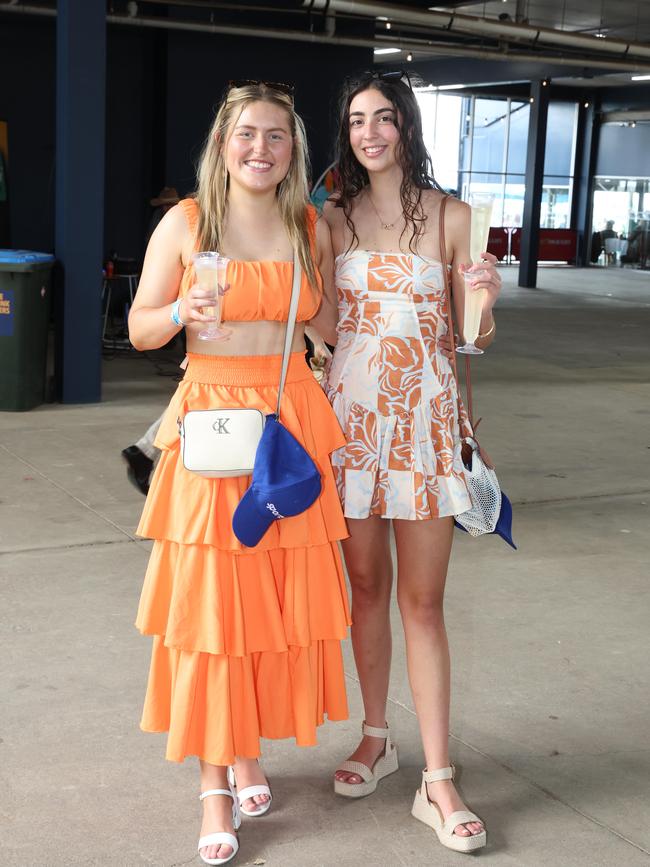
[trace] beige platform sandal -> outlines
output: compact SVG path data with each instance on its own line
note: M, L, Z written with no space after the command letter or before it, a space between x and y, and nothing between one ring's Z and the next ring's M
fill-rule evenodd
M466 810L455 811L445 820L437 804L429 799L425 783L454 779L456 769L452 766L432 771L424 770L422 776L422 786L416 792L412 810L412 815L433 829L442 845L457 852L467 853L472 852L485 846L487 839L485 828L480 834L468 836L460 836L454 833L454 829L459 825L471 822L483 822L473 812Z
M364 722L362 726L362 734L369 736L385 739L384 753L378 758L371 769L361 762L350 760L344 761L336 770L344 771L358 775L365 781L357 784L341 781L334 779L334 792L345 797L356 798L363 797L372 793L376 790L378 782L383 778L397 771L399 767L397 749L390 739L389 729L369 726Z

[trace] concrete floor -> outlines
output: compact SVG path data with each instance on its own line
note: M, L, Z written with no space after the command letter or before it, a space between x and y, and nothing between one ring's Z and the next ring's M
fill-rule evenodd
M483 442L497 463L502 484L516 505L516 553L494 537L473 541L458 532L447 592L447 613L453 657L452 753L463 769L464 796L488 824L490 846L478 856L486 865L639 866L650 862L649 559L650 451L648 361L650 274L629 270L544 268L538 292L515 289L516 270L503 269L506 285L500 305L498 341L474 366ZM118 451L141 435L174 388L173 378L158 376L147 358L121 355L105 362L105 400L98 406L46 406L26 414L0 414L0 672L0 863L5 867L36 865L180 865L194 862L199 816L195 762L172 766L163 760L164 737L141 734L137 727L150 649L132 625L150 544L132 538L142 501L126 480ZM459 864L462 857L444 850L426 828L408 816L422 761L405 668L403 643L395 611L395 651L389 715L400 750L401 772L387 779L374 796L352 804L331 795L331 771L356 743L362 710L350 647L346 647L351 721L323 726L319 748L298 751L286 741L268 744L266 766L274 786L275 807L266 819L245 821L237 864L276 867L379 867Z

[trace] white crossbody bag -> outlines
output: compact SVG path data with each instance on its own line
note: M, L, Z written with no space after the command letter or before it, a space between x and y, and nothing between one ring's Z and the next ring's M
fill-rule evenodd
M190 471L207 478L224 478L252 475L257 448L265 425L265 414L259 410L237 407L221 407L207 410L191 410L178 420L183 466ZM279 419L281 401L290 357L300 292L302 272L298 258L294 250L293 265L293 283L284 346L276 414Z

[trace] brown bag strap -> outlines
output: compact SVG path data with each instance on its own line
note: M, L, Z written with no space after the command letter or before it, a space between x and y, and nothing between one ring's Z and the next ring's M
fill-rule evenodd
M451 363L456 381L458 394L460 397L461 391L456 361L455 345L452 310L452 301L451 278L447 261L444 217L447 201L450 196L445 194L440 204L439 217L439 238L440 260L442 265L447 307L447 314L448 332L450 336L452 349L452 356ZM471 369L470 356L465 354L466 409L468 414L469 422L473 430L478 426L478 422L474 423L472 396Z

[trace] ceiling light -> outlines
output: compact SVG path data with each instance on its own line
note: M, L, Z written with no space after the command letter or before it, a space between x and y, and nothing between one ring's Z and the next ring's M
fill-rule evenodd
M378 48L374 49L374 54L377 55L400 53L402 49L396 48L391 47L389 48Z
M631 79L637 81L646 80L650 80L650 74L645 74L643 75L633 75L632 74Z
M606 34L601 32L598 32L595 34L596 38L606 38Z
M412 62L413 58L413 56L411 52L409 52L406 56L407 63L408 62Z
M535 100L534 101L534 97L530 97L529 102L531 104L533 104Z
M377 20L382 21L386 21L388 20L386 16L377 16Z
M588 108L590 104L587 100L584 104L584 108Z
M450 84L448 85L442 85L438 87L438 90L453 90L466 88L464 84Z

